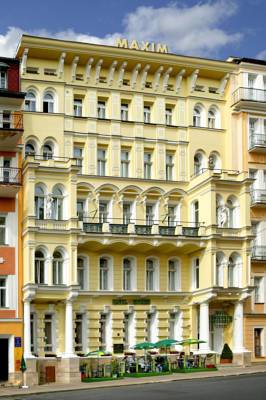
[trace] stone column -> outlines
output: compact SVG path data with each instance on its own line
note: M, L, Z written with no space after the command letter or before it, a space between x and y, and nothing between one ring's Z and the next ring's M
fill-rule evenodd
M31 351L31 336L30 317L30 299L29 301L28 299L24 301L24 358L34 358Z
M235 304L233 322L233 352L236 353L241 353L245 351L243 339L243 302L239 302Z
M200 351L203 352L208 352L210 351L209 344L209 302L205 302L200 304L200 340L202 340L206 342L207 343L200 343Z
M77 356L74 354L73 345L73 318L72 301L68 300L66 301L65 312L65 351L63 355L61 356L64 358L72 358Z

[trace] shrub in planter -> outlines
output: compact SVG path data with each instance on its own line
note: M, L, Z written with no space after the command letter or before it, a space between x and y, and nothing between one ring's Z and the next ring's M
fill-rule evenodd
M233 355L232 351L227 343L224 344L224 345L220 359L220 362L223 363L232 363Z

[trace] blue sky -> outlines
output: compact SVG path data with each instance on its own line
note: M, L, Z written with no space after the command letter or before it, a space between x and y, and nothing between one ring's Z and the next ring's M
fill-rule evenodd
M225 59L230 55L266 58L266 26L265 22L266 10L266 0L192 0L174 1L152 0L77 0L73 1L61 0L48 0L44 2L29 0L12 0L12 11L9 2L1 2L0 37L0 55L13 56L19 37L23 32L40 35L84 41L108 44L113 44L116 36L122 36L131 39L158 41L168 44L171 51L176 53L202 56Z

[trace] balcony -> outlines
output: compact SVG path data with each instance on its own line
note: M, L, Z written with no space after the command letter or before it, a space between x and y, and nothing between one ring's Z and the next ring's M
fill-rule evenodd
M266 189L262 190L256 189L252 191L251 192L251 206L260 206L264 207L266 204Z
M239 87L233 92L232 97L232 106L236 109L240 109L248 107L249 109L262 110L266 110L266 90L244 87Z
M3 111L5 112L0 112L0 146L2 150L14 150L18 143L22 135L23 131L23 116L21 112L7 112Z
M253 151L264 153L266 153L266 134L258 133L251 133L251 134L249 137L249 152L255 152Z
M252 251L252 256L251 254L252 260L261 261L266 261L266 246L253 246Z
M19 191L21 184L21 169L19 168L14 168L0 167L0 196L3 197L14 197L17 193Z

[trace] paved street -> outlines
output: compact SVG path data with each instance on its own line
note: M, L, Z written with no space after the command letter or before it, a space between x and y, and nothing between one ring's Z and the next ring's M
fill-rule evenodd
M71 399L80 400L106 400L104 399L113 400L145 400L149 399L156 400L188 400L192 399L203 400L213 399L218 400L248 400L252 399L257 400L265 400L266 396L266 374L259 374L257 375L244 375L236 377L217 378L213 378L198 380L176 381L163 383L149 384L144 385L98 389L55 393L34 395L22 398L30 400L50 400L48 399L65 400ZM9 397L10 400L16 399L16 397Z

